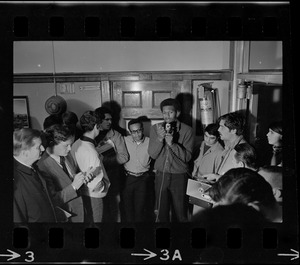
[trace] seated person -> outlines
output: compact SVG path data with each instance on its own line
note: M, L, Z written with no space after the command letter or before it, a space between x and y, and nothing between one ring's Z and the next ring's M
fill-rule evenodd
M282 167L280 166L264 166L259 169L258 173L263 176L266 181L269 182L273 189L273 193L275 198L277 201L277 202L282 203Z
M282 222L282 211L281 207L277 202L273 194L272 187L263 177L253 170L245 168L235 168L228 171L215 183L212 186L208 191L209 195L215 203L214 208L218 205L227 205L241 203L249 206L262 213L266 219L272 222Z
M201 143L199 156L198 157L194 162L194 166L192 174L193 177L198 178L203 178L201 177L205 174L213 173L216 173L216 166L218 163L217 159L224 149L223 147L219 142L219 134L218 130L219 126L218 124L210 124L205 127L204 132L204 141Z

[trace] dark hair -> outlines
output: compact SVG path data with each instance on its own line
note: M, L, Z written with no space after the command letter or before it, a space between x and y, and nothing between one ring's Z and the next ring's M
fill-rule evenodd
M220 136L218 131L219 125L215 123L213 123L208 125L207 125L204 130L206 132L211 135L213 135L217 137L218 139L219 137Z
M260 175L255 171L250 169L244 168L234 168L227 171L224 175L220 177L218 181L212 185L212 186L208 191L211 198L216 202L223 200L226 200L229 204L238 203L248 204L248 203L257 201L261 204L265 206L270 206L276 202L272 189L271 185Z
M99 124L100 120L98 116L96 115L94 111L88 111L84 112L80 119L80 125L85 132L93 130L95 125Z
M256 152L254 148L250 144L246 143L243 143L236 145L234 148L236 152L234 156L235 159L239 162L243 162L247 167L256 168Z
M51 126L55 124L62 124L63 121L61 115L57 114L52 114L50 115L44 119L43 126L43 128L44 130Z
M130 126L133 124L140 124L142 129L143 127L143 122L139 119L133 119L129 121L128 124L128 128L130 132Z
M100 124L103 120L104 118L105 120L105 114L110 114L112 117L112 113L111 110L105 107L100 107L96 109L95 110L96 117L97 115L100 121Z
M223 115L218 119L218 123L222 120L224 120L224 125L230 129L231 130L232 130L236 129L236 133L238 136L243 134L245 124L245 120L242 114L236 112L232 112Z
M22 150L27 150L33 146L34 145L33 140L41 137L41 132L35 129L27 128L24 128L20 129L16 129L13 133L13 155L18 156Z
M76 125L78 121L78 117L77 116L74 112L68 111L67 111L62 114L62 120L63 124L70 125Z
M164 100L160 103L160 108L162 112L164 106L173 106L177 112L181 110L181 107L179 101L173 98L168 98Z
M45 133L45 137L47 141L47 146L52 147L59 144L60 142L65 141L66 141L75 135L75 132L73 128L69 126L61 124L55 124L46 129Z
M276 122L272 122L269 126L270 129L279 134L282 135L282 122L280 121L274 121Z

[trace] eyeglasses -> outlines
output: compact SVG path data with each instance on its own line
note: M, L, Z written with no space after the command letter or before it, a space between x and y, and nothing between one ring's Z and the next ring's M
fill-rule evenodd
M112 121L112 118L106 118L103 120L108 121Z
M144 129L140 129L136 130L133 130L132 129L131 134L137 134L142 132L143 130Z

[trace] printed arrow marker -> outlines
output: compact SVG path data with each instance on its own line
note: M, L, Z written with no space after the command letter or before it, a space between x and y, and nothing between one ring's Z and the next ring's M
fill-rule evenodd
M12 254L0 254L0 256L10 257L10 258L6 260L8 261L19 257L21 256L17 253L8 249L6 250Z
M290 254L286 253L281 253L277 255L279 256L292 256L294 257L290 259L293 260L299 258L299 252L293 249L289 249L293 252L295 252Z
M133 253L130 255L137 256L147 256L147 257L143 259L146 260L154 257L158 255L146 249L144 249L144 250L149 253L147 253L143 254L145 253Z

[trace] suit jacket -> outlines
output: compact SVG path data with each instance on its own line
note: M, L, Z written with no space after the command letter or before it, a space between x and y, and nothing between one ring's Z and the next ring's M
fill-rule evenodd
M67 174L66 174L61 166L45 151L40 159L37 164L38 168L42 172L45 179L49 188L49 191L52 195L54 199L55 204L68 212L73 215L69 219L70 222L84 222L84 210L83 201L78 191L75 191L71 184L73 182ZM72 157L69 153L65 160L68 165L69 169L72 171L72 175L75 175L77 172L77 167L75 162Z
M25 223L30 222L56 222L56 216L52 200L50 195L49 195L45 180L40 176L37 170L35 174L31 168L24 165L20 163L14 159L14 199L13 203L14 217L14 222L17 223L21 222Z

